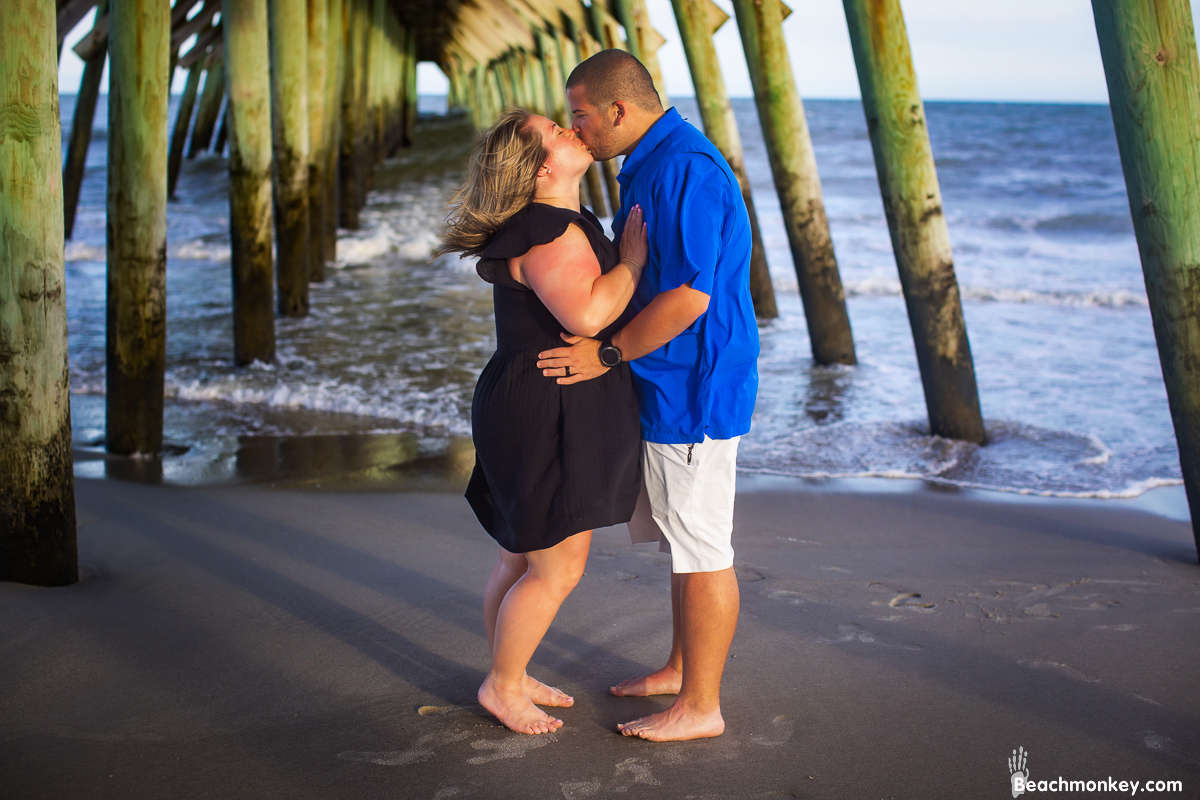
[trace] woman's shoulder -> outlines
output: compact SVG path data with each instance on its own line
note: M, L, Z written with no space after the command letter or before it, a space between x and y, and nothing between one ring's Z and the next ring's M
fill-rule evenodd
M535 202L530 204L512 216L496 233L481 255L482 258L504 259L522 256L534 247L552 242L561 237L572 223L590 225L594 223L578 211Z

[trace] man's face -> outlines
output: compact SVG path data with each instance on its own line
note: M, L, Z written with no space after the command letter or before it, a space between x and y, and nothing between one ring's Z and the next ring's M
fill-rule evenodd
M580 85L570 88L567 92L567 97L573 116L573 129L591 152L594 159L598 161L609 160L620 153L619 134L613 122L611 109L601 110L587 101L586 87Z

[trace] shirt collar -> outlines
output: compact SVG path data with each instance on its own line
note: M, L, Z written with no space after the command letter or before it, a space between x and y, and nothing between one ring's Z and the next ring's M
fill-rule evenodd
M619 183L623 188L632 179L641 165L675 129L685 122L673 106L659 118L643 136L631 154L625 158L621 171L617 177Z

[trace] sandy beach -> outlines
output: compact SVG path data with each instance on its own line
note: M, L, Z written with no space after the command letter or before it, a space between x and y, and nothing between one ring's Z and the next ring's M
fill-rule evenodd
M893 481L854 486L741 476L735 538L743 610L724 681L725 736L700 742L656 744L620 737L614 725L667 705L670 698L620 699L607 694L610 684L658 665L669 642L668 560L651 545L630 546L624 526L596 532L586 576L565 605L529 670L577 698L557 734L525 737L502 728L473 702L488 660L479 605L495 549L460 496L449 492L317 492L255 486L181 488L82 478L77 485L81 582L59 590L0 584L0 796L7 798L683 798L978 798L1011 796L1007 757L1023 746L1031 780L1183 781L1182 797L1200 797L1200 570L1188 522L1149 511L1156 503L1029 501Z

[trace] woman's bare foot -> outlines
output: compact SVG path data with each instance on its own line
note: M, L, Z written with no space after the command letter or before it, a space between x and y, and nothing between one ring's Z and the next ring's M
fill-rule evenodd
M669 666L665 666L659 670L649 675L627 679L610 688L612 694L618 696L643 697L655 695L670 694L678 694L681 688L682 680L682 674Z
M523 681L523 689L525 694L531 702L537 705L556 707L569 707L573 705L573 698L555 687L546 685L526 674Z
M563 722L546 714L535 706L519 687L514 691L503 691L495 684L490 673L476 695L482 706L496 716L502 724L514 731L529 734L540 734L555 731L562 727Z
M626 736L634 736L653 741L677 741L716 737L723 733L725 725L719 709L707 714L702 714L686 709L678 701L667 710L617 726L621 733Z

